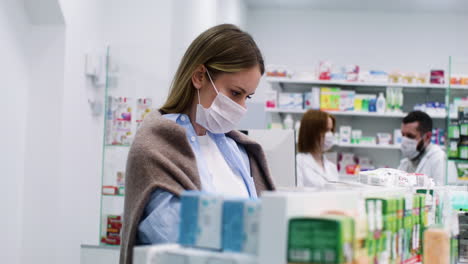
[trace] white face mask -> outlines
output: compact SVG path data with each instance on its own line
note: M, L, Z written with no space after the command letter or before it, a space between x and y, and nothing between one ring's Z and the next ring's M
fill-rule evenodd
M331 149L335 143L335 138L332 132L331 133L330 131L325 133L323 145L323 151L327 151Z
M202 126L209 131L216 134L219 133L226 133L231 131L235 129L237 125L246 113L246 109L218 91L208 71L207 71L210 81L217 94L217 95L209 108L204 108L200 102L200 98L199 89L197 89L198 93L198 97L199 103L197 106L196 119L196 123Z
M417 149L418 147L418 141L414 139L411 139L407 137L402 137L402 141L401 146L400 148L403 156L410 159L410 160L416 158L420 153L421 152Z

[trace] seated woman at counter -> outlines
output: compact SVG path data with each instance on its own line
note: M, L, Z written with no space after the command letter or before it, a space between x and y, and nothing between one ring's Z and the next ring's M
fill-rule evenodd
M333 147L334 141L334 134L336 121L334 116L322 111L316 110L309 110L303 115L299 132L298 146L298 153L296 158L297 166L297 187L323 187L327 182L338 181L338 175L337 166L326 158L324 153Z

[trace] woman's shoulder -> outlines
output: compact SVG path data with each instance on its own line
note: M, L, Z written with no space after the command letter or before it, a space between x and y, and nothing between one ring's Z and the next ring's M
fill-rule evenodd
M237 130L233 130L226 134L227 137L232 139L233 140L237 143L243 145L259 145L258 143L247 135Z
M298 152L296 155L296 160L298 161L302 161L309 160L311 158L311 154L309 153L304 153Z
M226 137L232 140L237 144L240 145L245 148L245 150L249 153L263 153L263 149L261 145L253 139L247 135L239 131L235 130L232 131L226 134Z
M147 115L141 126L138 130L136 134L131 148L133 151L144 152L149 150L153 151L157 149L161 150L168 146L173 147L179 145L184 145L181 143L186 141L186 137L184 128L180 126L175 122L162 116L159 111L156 110Z

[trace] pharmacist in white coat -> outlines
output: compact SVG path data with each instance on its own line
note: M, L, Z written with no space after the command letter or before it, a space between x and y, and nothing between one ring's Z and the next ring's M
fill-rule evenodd
M298 149L298 153L296 158L297 166L297 187L323 187L325 184L338 181L338 175L337 166L326 158L324 153L332 147L334 143L335 119L333 116L325 112L316 110L308 110L303 116L299 130Z
M436 185L442 185L445 183L446 163L446 156L444 151L437 145L431 143L433 123L431 117L425 113L420 111L412 111L403 120L401 128L403 138L402 139L401 149L404 159L401 161L398 169L411 173L420 173L428 175L429 177L433 179Z

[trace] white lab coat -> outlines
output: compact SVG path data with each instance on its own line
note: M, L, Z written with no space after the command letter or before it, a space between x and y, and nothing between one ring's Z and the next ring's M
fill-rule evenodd
M338 181L339 177L336 165L323 156L324 169L318 164L311 154L307 153L299 153L296 155L297 173L297 187L322 187L330 181Z
M446 170L445 171L446 163L446 157L445 153L438 145L430 144L427 148L425 153L417 167L415 173L425 174L434 180L436 185L443 185L445 180L445 176ZM410 168L412 167L411 161L407 158L401 160L401 161L398 169L403 171L410 172Z

